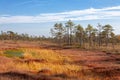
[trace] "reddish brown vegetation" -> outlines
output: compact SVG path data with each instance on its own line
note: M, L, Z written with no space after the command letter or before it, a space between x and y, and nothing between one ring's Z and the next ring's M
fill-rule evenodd
M110 54L104 53L106 52L92 51L88 51L76 49L63 49L59 50L58 48L50 47L51 46L42 45L44 48L47 47L47 49L52 49L57 52L59 52L64 55L67 56L71 57L73 60L72 64L80 65L88 67L88 68L83 69L83 72L87 72L85 71L89 70L96 74L97 75L104 77L103 80L120 80L120 55ZM12 66L11 68L13 69L7 69L10 71L5 71L4 68L3 64L5 64L11 66L8 63L12 63L13 59L8 58L1 56L0 57L0 75L0 80L19 80L19 78L21 78L20 80L39 80L37 79L44 80L64 80L67 76L64 74L49 75L45 75L52 72L47 69L45 69L40 71L36 74L37 73L25 72L20 72L20 70L18 70L18 73ZM8 41L2 42L0 42L0 50L13 49L21 48L22 47L39 48L42 46L37 43L31 42L16 42L16 43ZM33 59L29 59L27 60L23 60L19 62L23 62L28 63L31 62L44 62L44 60ZM75 80L80 80L78 79L77 79Z
M98 74L99 75L107 77L113 77L110 79L115 78L115 80L120 80L120 55L110 54L109 55L103 52L93 51L81 51L77 49L69 49L67 50L61 50L61 53L65 54L66 56L70 56L73 60L74 58L74 64L76 64L81 65L81 64L88 67L89 69L90 70Z

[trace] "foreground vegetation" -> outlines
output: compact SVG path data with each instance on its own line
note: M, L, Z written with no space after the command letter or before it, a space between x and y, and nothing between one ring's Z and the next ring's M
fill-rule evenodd
M104 77L96 74L91 71L86 67L82 65L79 65L73 62L72 58L69 57L61 54L56 51L57 52L50 50L43 49L27 48L19 48L21 49L11 50L4 50L0 51L0 56L2 60L3 58L1 57L5 57L6 63L1 63L0 66L1 68L0 73L12 72L10 73L14 72L14 75L16 71L22 73L30 74L35 77L34 78L33 80L35 79L40 80L45 80L40 78L42 77L37 77L36 79L35 75L37 76L43 74L41 75L48 76L45 78L48 78L47 80L75 80L73 79L78 80L80 79L85 80L106 80L108 79ZM15 75L14 77L9 77L9 79L7 80L12 80L12 79L16 80L20 80L23 78L19 79L20 78L14 79ZM4 80L4 77L2 77L0 78ZM49 79L50 76L53 79ZM8 56L8 60L7 62L7 58ZM31 78L30 80L32 80Z

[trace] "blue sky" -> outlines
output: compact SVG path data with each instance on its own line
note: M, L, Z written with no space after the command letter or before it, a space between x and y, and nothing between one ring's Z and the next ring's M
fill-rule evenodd
M64 22L69 20L70 19L76 23L76 24L80 24L86 27L89 23L94 26L97 26L97 23L101 23L102 25L107 24L111 24L115 30L115 33L119 34L120 30L119 28L120 22L120 0L0 0L0 30L7 31L7 30L11 30L15 32L22 33L28 33L31 35L43 35L48 36L50 35L49 31L51 27L52 28L55 22Z

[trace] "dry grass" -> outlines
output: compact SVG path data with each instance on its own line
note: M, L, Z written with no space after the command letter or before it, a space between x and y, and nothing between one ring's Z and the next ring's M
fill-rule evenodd
M62 73L69 75L70 77L70 73L72 73L71 76L78 77L77 71L78 73L81 69L82 71L82 67L74 64L70 64L69 62L73 61L69 58L59 54L60 53L57 53L51 50L41 49L21 49L25 52L24 55L24 59L33 59L42 60L41 62L37 62L30 60L32 61L21 63L22 62L17 62L15 63L16 67L22 70L25 70L33 72L37 72L37 73L43 70L47 70L45 69L49 70L49 73L52 74L64 74Z
M7 64L3 64L3 66L1 63L1 67L3 71L1 72L5 72L13 70L13 69L19 71L23 71L37 73L41 72L46 74L46 72L43 71L47 70L47 75L48 74L50 75L61 74L65 74L69 76L77 77L80 75L76 74L81 70L82 70L82 67L77 65L71 64L69 62L73 61L69 58L59 54L60 53L57 53L51 50L41 49L37 49L25 48L23 49L19 49L22 50L24 53L23 58L16 57L12 57L13 61L12 59L10 64L8 61ZM6 56L4 55L3 55L4 51L1 51L0 54L2 54L1 56ZM34 60L36 60L41 60L38 62Z
M43 49L35 49L31 48L33 49L29 48L27 49L22 49L24 52L24 58L29 59L42 59L46 61L50 61L49 62L51 61L56 62L54 61L59 61L59 62L67 60L70 61L70 58L64 56L59 54L60 53L57 53L51 50Z
M0 63L1 73L5 72L14 71L27 72L32 73L37 75L40 74L48 75L54 77L58 77L63 78L59 80L74 80L72 79L81 80L79 79L84 80L109 80L111 79L106 79L96 75L97 74L93 74L91 71L87 70L83 70L86 68L80 65L74 64L73 65L72 59L69 57L61 54L52 50L47 49L43 49L27 48L21 48L18 50L22 50L24 52L22 57L17 57L5 58L7 57L0 59L7 62L3 63ZM4 51L0 51L0 56L2 57L6 56L4 54ZM47 80L49 80L48 78Z

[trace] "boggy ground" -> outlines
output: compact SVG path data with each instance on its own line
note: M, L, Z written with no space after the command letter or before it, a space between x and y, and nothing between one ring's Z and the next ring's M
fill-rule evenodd
M107 77L111 78L107 80L120 80L120 55L112 54L108 54L103 52L93 51L95 52L91 51L85 51L81 50L83 51L76 49L69 49L67 50L61 50L60 52L66 55L67 56L71 57L74 61L73 65L74 64L83 65L88 67L88 69L89 69L97 74L101 76ZM112 79L113 78L115 79Z
M58 62L56 61L51 62L50 60L46 61L45 59L37 59L30 56L30 55L25 58L11 58L4 56L1 55L0 58L0 80L120 80L120 55L112 54L108 54L103 52L97 51L88 51L77 49L60 49L54 46L54 47L45 43L45 44L38 42L34 42L20 41L16 42L10 41L1 41L0 44L0 48L1 52L4 50L12 49L27 48L36 49L40 50L45 49L49 50L53 52L61 54L64 57L70 58L70 60L66 60ZM48 69L48 67L52 67L52 71L51 69ZM33 69L33 65L34 63L34 67ZM56 55L55 57L57 58ZM32 68L31 66L32 64ZM47 69L46 67L47 65ZM69 66L69 70L68 68Z

